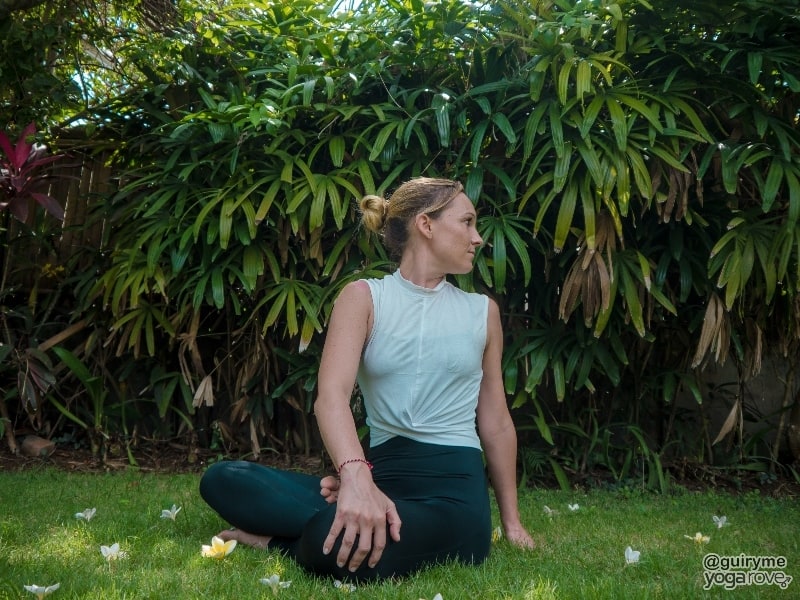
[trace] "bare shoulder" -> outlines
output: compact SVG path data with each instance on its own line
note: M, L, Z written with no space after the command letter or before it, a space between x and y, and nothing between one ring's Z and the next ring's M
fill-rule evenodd
M502 329L500 311L498 303L493 298L489 297L488 299L487 322L487 348L498 344L502 345L502 340L503 336Z
M358 280L349 283L344 286L340 292L336 300L337 304L343 302L347 303L354 302L360 303L371 302L371 294L369 284L364 280Z
M499 306L497 302L491 297L487 295L488 303L488 315L490 319L495 317L499 318L500 314Z
M339 397L349 399L354 383L362 350L371 330L372 316L372 305L369 285L364 281L355 281L345 285L340 292L334 304L328 325L320 365L318 381L320 397ZM331 396L332 389L336 392Z
M500 327L500 311L498 303L492 298L488 297L487 323L490 328L495 327Z
M348 283L343 287L335 301L332 316L332 323L343 320L351 324L359 322L363 322L365 326L370 327L371 323L373 308L371 291L367 282L363 280L359 280Z

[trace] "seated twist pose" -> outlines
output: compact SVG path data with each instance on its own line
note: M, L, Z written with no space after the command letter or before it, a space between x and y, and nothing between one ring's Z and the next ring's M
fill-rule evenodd
M359 280L346 285L335 302L322 354L314 409L324 445L337 468L337 475L320 478L242 461L219 462L208 468L199 487L204 500L236 529L223 531L219 536L256 547L281 549L312 573L361 582L380 578L406 575L426 566L451 560L477 565L488 556L491 540L491 517L484 454L506 539L523 548L535 545L519 518L516 489L516 435L506 402L501 376L502 333L498 306L485 295L463 292L446 281L447 274L468 274L482 240L476 228L476 211L459 183L444 179L414 178L400 186L388 200L370 195L361 200L362 224L381 235L400 268L383 278ZM349 404L356 381L363 396L370 433L369 453L365 457Z

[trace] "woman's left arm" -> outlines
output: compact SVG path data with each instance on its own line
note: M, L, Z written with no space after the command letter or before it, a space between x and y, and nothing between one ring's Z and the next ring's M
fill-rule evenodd
M517 436L515 428L509 412L503 385L501 361L503 348L503 338L498 305L490 299L487 329L487 341L483 358L483 377L481 385L477 410L478 431L487 461L490 480L495 493L505 536L517 546L530 548L534 547L534 541L521 522L518 507L516 472Z

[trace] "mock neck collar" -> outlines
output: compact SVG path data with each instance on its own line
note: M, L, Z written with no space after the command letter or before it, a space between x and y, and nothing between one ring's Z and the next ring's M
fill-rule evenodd
M402 288L419 295L430 295L435 294L442 290L447 282L445 277L433 288L427 288L416 284L403 277L399 268L392 274L396 281L400 284Z

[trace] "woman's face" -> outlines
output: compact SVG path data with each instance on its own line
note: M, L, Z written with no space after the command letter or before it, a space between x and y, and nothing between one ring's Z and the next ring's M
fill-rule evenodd
M438 218L431 220L431 238L434 254L441 264L442 269L447 273L458 274L464 274L472 271L476 249L484 242L476 229L477 215L472 203L464 193L460 193L439 213Z

